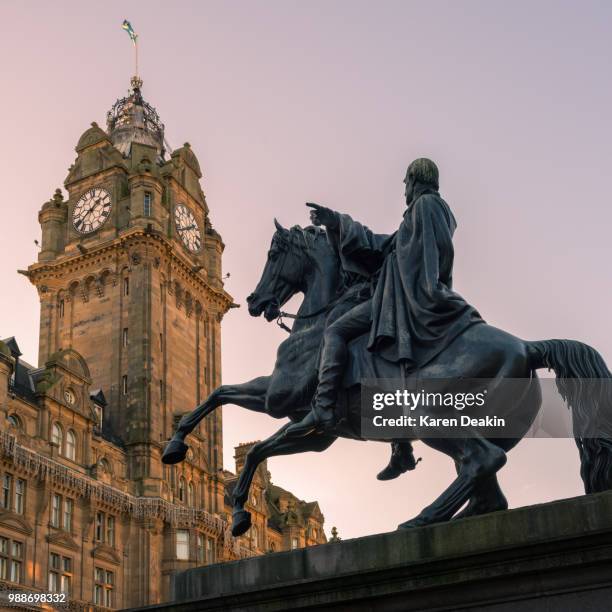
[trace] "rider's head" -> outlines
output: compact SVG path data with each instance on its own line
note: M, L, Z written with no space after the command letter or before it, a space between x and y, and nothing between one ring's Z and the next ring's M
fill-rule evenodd
M425 158L420 158L415 160L409 165L404 182L406 186L405 191L407 205L411 203L414 198L415 194L425 188L433 189L437 191L439 188L439 172L437 166L432 160Z

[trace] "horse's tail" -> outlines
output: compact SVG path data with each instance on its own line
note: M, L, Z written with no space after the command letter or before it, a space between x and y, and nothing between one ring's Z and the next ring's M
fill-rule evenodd
M557 388L572 411L576 444L579 450L581 463L581 476L587 493L603 491L612 488L612 379L612 374L600 354L593 348L579 341L553 339L541 341L526 342L532 368L536 369L545 367L555 372Z

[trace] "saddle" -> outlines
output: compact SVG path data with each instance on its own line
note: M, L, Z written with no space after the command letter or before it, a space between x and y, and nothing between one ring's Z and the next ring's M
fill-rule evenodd
M363 379L382 378L386 379L395 378L399 379L411 374L406 372L402 364L390 362L367 349L369 334L368 332L351 341L348 346L348 357L342 383L343 389L349 389L360 384Z

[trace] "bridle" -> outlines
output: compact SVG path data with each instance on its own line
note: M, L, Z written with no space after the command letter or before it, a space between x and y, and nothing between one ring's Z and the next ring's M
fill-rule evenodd
M283 318L295 320L303 320L316 317L331 310L338 302L340 298L335 298L323 307L314 312L303 315L292 314L285 311L280 311L275 323L289 334L292 330L283 322ZM288 239L281 235L279 241L284 248L282 251L284 255L280 265L274 275L272 281L272 292L276 295L277 284L282 275L286 262L288 254L293 252L295 246L292 237ZM300 262L299 278L302 278L305 270L305 264L302 258L297 258ZM303 235L306 246L308 248L307 238ZM293 231L297 228L293 228L287 232ZM303 230L300 227L299 229L303 234Z

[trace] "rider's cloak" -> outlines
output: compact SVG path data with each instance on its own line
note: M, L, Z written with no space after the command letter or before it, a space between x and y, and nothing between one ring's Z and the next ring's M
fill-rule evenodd
M392 362L405 361L410 367L422 367L434 358L458 336L470 326L483 321L478 312L451 288L454 253L452 238L457 224L449 207L436 190L425 190L408 205L399 229L392 235L376 234L346 214L338 214L338 227L327 232L338 251L343 267L346 271L377 278L372 301L372 324L367 348Z

